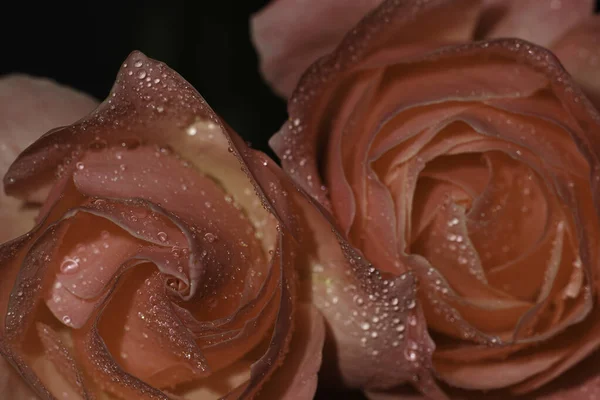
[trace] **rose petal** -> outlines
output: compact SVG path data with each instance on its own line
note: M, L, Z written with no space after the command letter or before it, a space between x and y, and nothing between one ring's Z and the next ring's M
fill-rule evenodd
M592 16L580 22L556 41L551 47L552 51L557 55L567 70L583 88L586 93L596 106L600 105L600 82L598 70L598 65L600 61L600 16Z
M38 334L44 348L44 356L39 359L39 364L43 364L52 363L58 373L53 374L50 382L44 382L50 387L60 385L60 390L53 388L52 392L58 392L62 391L64 397L75 396L80 396L88 399L90 395L83 386L83 379L81 371L78 367L71 353L62 341L58 333L49 326L42 323L37 323ZM68 384L60 384L62 379L67 380ZM42 375L38 371L38 375Z
M0 131L2 139L0 146L0 175L4 175L19 153L48 130L58 126L68 124L73 122L93 109L96 105L96 101L87 95L45 79L34 78L18 75L11 75L0 79ZM6 196L3 191L0 195L0 220L4 224L0 234L0 242L4 242L14 238L26 232L33 227L37 210L33 207L28 207L18 200Z
M482 20L478 30L478 34L489 38L512 37L529 41L542 46L548 46L570 29L576 26L582 21L593 13L594 7L594 0L571 0L567 1L555 0L488 0L482 16Z
M303 71L313 62L334 48L349 29L353 26L366 14L380 4L383 0L365 0L355 1L350 8L340 0L315 1L309 0L299 1L279 0L272 2L251 18L251 31L253 43L259 52L262 72L278 94L287 97L291 93Z
M291 94L303 71L320 57L332 51L351 28L369 11L381 4L383 0L363 0L356 2L350 8L342 1L331 0L323 1L301 1L279 0L273 2L262 11L253 17L251 24L253 41L261 57L261 69L266 78L278 93L286 97ZM405 12L401 22L395 21L399 30L393 40L408 43L423 42L432 38L437 41L463 41L469 39L474 28L478 11L478 1L463 0L459 2L451 2L443 0L425 3L415 1L401 2ZM384 12L375 12L372 18L382 19L386 16Z
M593 355L582 361L573 368L554 379L551 383L540 392L536 394L536 398L540 400L592 400L600 395L600 375L597 368L600 361L600 354L597 350Z
M27 384L23 379L3 357L0 361L0 393L7 396L12 399L17 400L37 400L38 397L35 393Z
M317 374L321 365L321 356L325 335L325 327L322 316L312 305L301 305L296 312L295 331L290 347L290 352L286 356L285 363L274 375L266 386L261 391L259 395L269 399L296 400L308 400L313 399L317 386Z
M151 265L141 264L125 278L123 283L111 299L103 313L98 326L99 332L114 359L129 373L141 380L149 383L158 388L172 388L179 384L210 375L209 366L191 334L176 317L169 306L171 302L167 295L164 280Z

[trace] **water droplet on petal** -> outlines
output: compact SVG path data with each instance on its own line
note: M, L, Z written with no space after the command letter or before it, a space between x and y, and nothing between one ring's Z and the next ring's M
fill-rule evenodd
M207 242L212 243L216 241L217 240L217 236L212 233L209 232L204 235L204 238Z
M77 260L69 258L66 258L62 263L60 267L60 271L63 273L73 273L79 268L79 264Z

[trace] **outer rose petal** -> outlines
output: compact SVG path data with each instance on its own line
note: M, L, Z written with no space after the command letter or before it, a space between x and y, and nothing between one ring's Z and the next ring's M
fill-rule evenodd
M593 13L595 1L590 0L487 0L479 29L479 33L491 38L508 37L520 38L544 46L548 46L570 29L578 24Z
M577 25L552 45L552 50L559 58L564 66L575 79L584 89L596 106L600 106L600 16L596 15Z
M21 377L8 362L1 358L0 359L0 393L7 398L18 400L37 400L38 398L32 390L25 383Z
M366 14L382 3L382 0L365 0L353 1L350 7L345 0L276 0L252 18L251 24L253 41L260 55L262 73L277 93L285 97L290 96L302 73L317 59L333 50L350 29ZM418 42L426 38L431 39L432 31L436 32L435 41L469 40L475 25L479 1L463 0L453 2L442 0L431 1L425 7L416 0L402 2L411 23L410 31L403 32L401 39L410 42ZM428 11L434 9L444 9L446 5L451 6L444 11L445 20L456 29L448 30L445 25L441 30L436 20Z
M266 399L299 400L309 400L313 398L317 387L317 374L321 366L321 356L325 335L325 327L323 318L317 309L311 305L300 305L296 311L294 336L290 345L290 351L286 356L286 361L260 392L260 397Z
M49 80L16 75L0 78L0 175L4 175L19 153L44 133L55 127L72 123L95 108L97 102L92 98L80 92L57 84ZM3 191L0 195L0 222L2 226L0 233L0 243L14 238L30 229L33 225L37 210L24 207L21 201L7 197Z
M333 50L349 29L353 26L368 12L380 4L384 0L356 0L349 6L344 0L273 0L269 5L254 16L251 21L252 39L259 53L262 72L278 94L286 97L290 95L303 71L315 60Z

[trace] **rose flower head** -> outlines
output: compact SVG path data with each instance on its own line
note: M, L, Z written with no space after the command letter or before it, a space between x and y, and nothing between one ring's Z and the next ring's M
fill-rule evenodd
M364 389L372 399L400 399L407 395L404 383L411 383L429 398L481 399L488 398L592 399L599 394L600 311L598 303L600 152L600 115L551 51L521 39L497 39L475 42L482 1L384 1L343 38L333 52L315 61L302 76L288 101L289 120L270 142L288 174L333 216L341 236L371 267L382 284L369 295L334 302L326 282L316 282L313 297L330 324L339 375L345 385ZM558 55L573 53L575 37L587 45L594 42L585 35L591 24L576 25L586 13L569 9L573 5L592 6L585 2L557 2L564 4L564 18L574 30L559 38L566 30L548 35ZM390 284L409 273L417 283L415 298L390 296ZM546 2L500 2L486 2L505 7L507 17L523 16L525 8ZM404 320L392 317L385 304L418 310ZM568 60L580 83L588 82L590 68L576 67L577 60ZM507 35L510 24L496 21L496 28L485 31L493 37ZM329 274L336 261L313 265L314 275ZM286 3L282 1L271 4L261 18ZM421 327L420 333L406 334L410 325ZM525 31L537 38L536 25ZM286 46L282 46L265 47L277 53ZM585 86L588 94L594 94L594 86ZM428 379L427 370L437 379Z
M54 125L70 123L94 105L91 99L49 82L11 76L0 81L0 98L10 112L0 114L3 150L4 186L7 196L2 197L2 216L9 225L4 227L0 255L0 351L5 359L1 392L6 398L131 399L233 399L260 398L309 399L314 393L324 334L321 315L304 301L295 281L295 227L283 201L274 204L268 196L270 186L279 187L275 164L261 153L252 150L217 116L193 88L170 68L135 51L123 64L109 97L90 114L73 124L51 130L20 153L9 168L4 159ZM12 368L32 387L29 394Z

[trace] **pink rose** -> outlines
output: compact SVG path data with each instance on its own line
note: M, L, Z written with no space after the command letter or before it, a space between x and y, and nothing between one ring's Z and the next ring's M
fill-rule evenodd
M355 277L354 267L334 260L313 266L313 276L341 276L314 287L313 299L328 321L335 341L338 373L346 385L364 389L374 399L400 399L408 395L402 384L409 382L431 398L496 398L585 399L600 395L597 349L600 345L600 311L597 306L599 249L600 115L552 52L520 39L500 39L471 43L472 38L514 35L551 47L593 101L598 92L594 67L599 50L590 1L493 1L386 1L369 14L338 43L338 34L348 28L350 17L339 19L346 25L338 30L333 15L324 9L352 11L344 3L331 1L293 11L289 2L273 2L254 22L257 41L264 33L278 31L269 44L262 43L264 72L281 93L288 93L303 63L277 63L282 59L310 61L320 54L327 54L307 68L289 99L289 120L271 141L286 171L333 217L348 251L357 251L376 277L361 276L363 286L370 288L370 296L336 297L338 292L353 291L343 272ZM398 277L413 278L418 284L415 295L407 284L402 297L389 294L399 283ZM389 317L394 304L414 313L405 319ZM299 16L319 9L309 20ZM315 21L315 29L298 27Z
M135 52L124 62L110 96L85 118L72 122L95 107L93 99L50 82L22 77L8 77L0 80L0 128L2 132L2 162L5 191L10 197L2 196L2 223L0 306L0 351L4 357L0 394L9 399L49 398L188 399L221 398L260 398L309 399L314 395L325 331L320 314L311 307L295 280L298 263L293 220L284 214L287 206L283 200L274 205L269 194L271 185L279 186L276 165L264 155L251 149L219 119L197 92L170 68ZM23 149L47 129L68 124L52 130ZM31 386L28 390L15 371Z
M455 29L438 36L437 27L433 21L412 31L404 40L409 43L424 42L432 39L444 42L452 41L477 40L485 38L516 37L550 48L559 56L569 71L598 96L600 89L594 75L596 62L600 56L595 38L598 25L598 18L593 15L594 0L437 0L428 2L433 6L447 6L444 18L456 20ZM351 5L341 0L275 0L254 16L251 22L253 41L259 51L262 73L277 93L289 98L303 72L315 61L335 49L349 30L353 27L369 12L381 4L384 0L354 0ZM418 0L398 0L408 9L420 6Z

